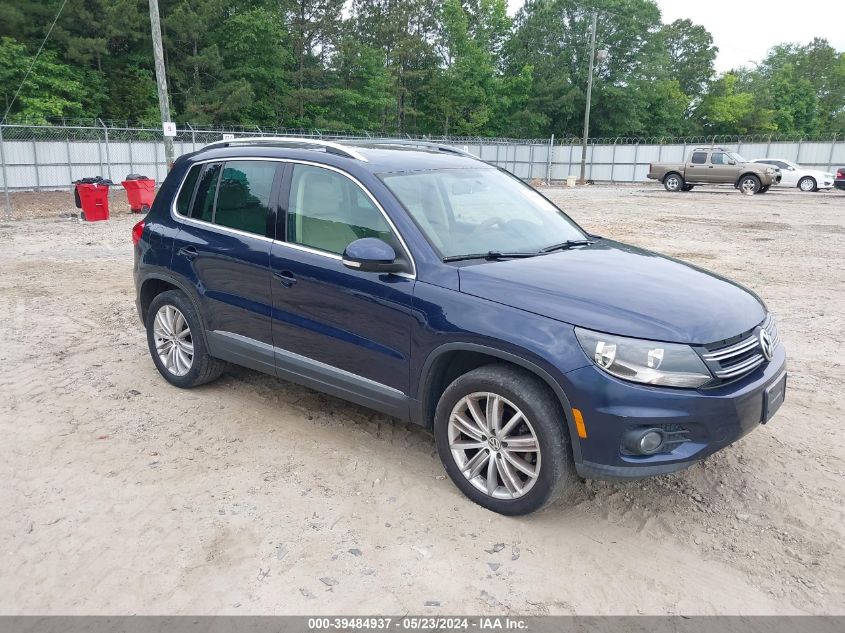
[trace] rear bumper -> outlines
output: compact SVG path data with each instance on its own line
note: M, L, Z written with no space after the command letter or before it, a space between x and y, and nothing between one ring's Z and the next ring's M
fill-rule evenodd
M845 180L835 180L834 182L834 186L839 189L845 191Z
M784 347L779 345L772 360L739 381L712 389L690 390L653 387L625 382L608 375L593 365L574 370L566 375L571 381L567 393L573 406L582 411L587 437L579 440L581 459L576 468L580 476L593 479L635 479L674 472L688 467L735 442L764 423L767 391L786 377L786 363ZM655 428L671 432L682 429L688 439L670 450L652 455L633 455L622 448L623 435L629 430Z

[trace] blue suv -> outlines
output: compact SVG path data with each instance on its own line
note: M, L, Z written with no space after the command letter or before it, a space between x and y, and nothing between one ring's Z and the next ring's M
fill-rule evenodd
M545 197L505 171L451 147L415 142L375 141L360 144L265 138L217 142L176 161L145 220L133 228L137 306L155 367L173 385L187 389L216 379L229 362L266 372L430 428L445 469L458 488L478 504L502 514L526 514L551 502L580 478L623 479L670 473L692 465L768 421L785 399L785 354L773 319L760 298L740 285L688 264L586 232Z

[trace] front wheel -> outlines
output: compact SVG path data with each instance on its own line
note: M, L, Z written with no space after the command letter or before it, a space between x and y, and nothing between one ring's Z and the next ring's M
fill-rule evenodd
M814 192L818 190L817 183L815 179L809 176L805 176L799 181L798 186L799 189L804 192Z
M752 195L758 192L761 188L761 181L757 176L751 174L743 176L739 184L740 191L748 195Z
M769 186L765 186L761 187L757 193L763 194L769 191L770 187L770 184Z
M487 365L471 371L455 380L442 395L435 414L434 432L438 453L450 478L465 495L483 507L505 515L522 515L538 510L558 498L565 489L573 485L576 479L565 422L556 399L538 379L524 370L501 365Z
M685 185L684 180L679 174L675 173L671 173L665 177L663 183L666 190L670 192L674 192L681 191Z

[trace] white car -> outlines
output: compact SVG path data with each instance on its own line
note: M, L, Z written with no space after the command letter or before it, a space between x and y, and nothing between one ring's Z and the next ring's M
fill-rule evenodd
M766 158L764 159L756 159L751 162L768 164L779 168L782 174L782 178L779 184L782 187L796 187L805 192L813 192L822 189L829 189L833 187L834 177L832 173L806 168L787 160Z

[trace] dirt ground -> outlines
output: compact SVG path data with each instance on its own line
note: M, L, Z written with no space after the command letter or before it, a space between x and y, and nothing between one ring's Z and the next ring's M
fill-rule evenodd
M152 366L133 302L130 228L136 220L116 195L110 222L80 223L66 214L75 213L70 194L17 194L15 220L0 222L0 428L3 439L0 505L0 614L373 614L641 614L845 614L845 405L842 336L845 320L845 194L781 192L749 197L724 189L671 195L653 186L548 191L587 230L680 257L724 274L758 291L776 315L789 357L790 378L786 402L774 420L728 449L681 473L633 483L588 482L569 499L531 517L505 518L472 505L445 477L429 433L370 411L249 370L233 368L218 382L189 392L169 387Z

